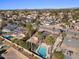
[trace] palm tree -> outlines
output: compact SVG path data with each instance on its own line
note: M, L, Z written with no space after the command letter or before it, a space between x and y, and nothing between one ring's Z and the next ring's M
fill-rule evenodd
M46 42L47 40L48 44L52 44L52 46L55 42L55 38L49 35L46 37Z
M62 40L59 44L58 47L61 46L62 43L64 39L67 35L65 32L66 31L60 30L61 33L59 34L62 35ZM53 55L53 54L51 51L50 57L50 59L52 59ZM53 47L53 46L52 44L51 50L52 51Z
M31 23L27 23L26 26L26 28L28 31L29 36L31 37L34 30L32 24Z
M53 55L52 51L54 43L55 43L55 38L49 35L46 37L46 39L48 43L48 44L52 44L51 47L50 59L52 59Z

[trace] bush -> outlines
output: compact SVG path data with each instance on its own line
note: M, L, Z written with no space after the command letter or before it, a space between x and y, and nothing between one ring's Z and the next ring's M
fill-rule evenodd
M45 40L45 42L49 45L56 43L55 42L55 38L51 36L48 35Z
M64 54L60 51L61 52L56 52L55 50L54 55L54 59L64 59Z

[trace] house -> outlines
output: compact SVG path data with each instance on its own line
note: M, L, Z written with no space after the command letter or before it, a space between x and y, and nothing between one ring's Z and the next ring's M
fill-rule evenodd
M49 25L53 23L53 20L51 20L47 19L49 20L44 20L40 23L44 25Z
M17 27L14 31L13 30L11 35L15 37L16 38L21 39L25 37L25 34L24 33L28 31L24 31L26 30L22 27Z
M4 28L3 27L2 32L11 32L9 29Z
M26 41L34 44L38 44L39 40L38 41L38 37L32 37L28 40Z
M5 32L10 32L14 30L15 28L16 30L17 25L13 24L9 24L8 22L7 26L3 27L2 31Z
M13 33L22 33L26 30L22 27L16 27L18 28L14 29Z
M15 33L11 34L11 36L15 37L13 38L21 39L25 37L25 34L21 33L19 33L13 34Z

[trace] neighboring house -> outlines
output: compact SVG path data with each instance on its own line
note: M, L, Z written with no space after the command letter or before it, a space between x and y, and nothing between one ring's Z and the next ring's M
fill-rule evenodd
M26 23L31 22L32 21L31 17L30 19L26 19Z
M26 41L34 44L38 44L39 40L38 41L38 37L32 37L28 40Z
M10 35L18 39L21 39L25 37L25 34L21 33L18 33Z
M5 32L10 32L14 30L15 28L16 30L17 25L13 24L8 24L7 26L3 27L2 31Z
M13 32L12 36L14 36L16 38L21 39L25 37L25 34L24 33L28 31L25 31L25 29L21 27L17 27Z
M51 20L45 20L41 22L41 24L48 25L52 24L54 22Z
M2 32L11 32L9 29L4 28L3 27Z
M75 23L74 28L79 31L79 22L77 23Z
M21 33L25 31L26 30L22 27L17 27L16 30L15 28L13 32L16 33Z

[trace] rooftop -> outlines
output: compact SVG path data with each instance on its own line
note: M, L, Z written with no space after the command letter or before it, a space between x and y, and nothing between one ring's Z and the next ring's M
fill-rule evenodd
M6 51L9 51L5 54L2 55L6 58L4 59L29 59L29 58L25 56L18 51L11 47L12 48L10 48Z

